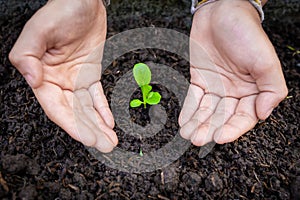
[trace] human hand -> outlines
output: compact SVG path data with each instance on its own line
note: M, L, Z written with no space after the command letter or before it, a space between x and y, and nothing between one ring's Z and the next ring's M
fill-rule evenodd
M9 57L12 63L22 74L32 88L34 93L45 112L50 119L64 129L70 136L88 146L93 146L103 152L109 152L117 145L118 141L116 134L113 130L114 124L114 120L106 99L100 82L101 70L101 61L106 33L106 13L105 8L101 0L80 0L76 1L70 0L51 0L35 14L27 23L10 53Z
M191 84L179 118L179 123L181 127L181 134L183 138L190 140L195 146L201 146L212 141L220 144L233 141L255 126L259 118L263 120L270 115L272 111L287 95L287 89L281 68L280 62L270 41L262 28L258 13L248 1L240 1L222 0L207 5L198 10L194 16L190 39Z

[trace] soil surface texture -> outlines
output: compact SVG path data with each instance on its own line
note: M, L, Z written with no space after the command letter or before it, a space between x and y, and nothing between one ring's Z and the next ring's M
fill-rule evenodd
M73 139L61 129L49 120L41 108L32 91L18 71L11 64L8 59L8 54L26 22L46 1L36 1L0 0L0 195L0 199L160 199L164 200L175 199L300 199L300 136L299 132L300 116L300 54L296 52L300 47L300 13L298 0L271 1L264 7L266 18L263 25L276 50L281 61L289 91L288 98L281 102L268 119L260 122L250 131L234 142L222 145L216 145L211 152L203 158L199 153L199 148L191 145L181 156L169 165L151 172L137 173L117 170L96 159L83 145ZM150 1L126 0L114 0L108 8L108 38L126 30L143 27L158 27L172 29L188 35L191 27L190 0L158 0ZM161 120L163 127L157 134L142 138L127 134L116 124L115 129L119 138L118 148L140 155L162 148L175 137L179 129L177 120L181 109L179 101L175 93L163 85L153 82L153 90L162 93L162 98L159 109L165 111L154 119ZM101 81L110 104L116 82L138 62L153 62L172 67L189 81L189 62L180 56L164 50L147 48L128 52L118 58L103 72ZM151 106L145 108L129 108L129 114L131 121L144 127L151 122ZM141 98L141 91L137 87L129 98ZM157 155L158 160L166 155Z

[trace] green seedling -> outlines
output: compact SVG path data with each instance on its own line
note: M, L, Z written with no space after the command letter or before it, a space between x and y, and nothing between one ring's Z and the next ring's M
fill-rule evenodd
M142 158L143 155L143 152L141 148L139 154Z
M142 105L143 103L144 107L145 108L146 108L146 104L153 105L155 105L159 103L161 99L161 95L157 92L153 92L152 90L152 86L149 85L151 80L151 71L149 67L146 64L142 63L138 63L134 66L133 71L134 79L135 79L138 85L141 89L143 98L143 102L139 99L133 99L130 103L130 107L138 107Z
M298 54L300 54L300 50L298 50L293 47L289 45L287 45L287 48L292 51L293 51L293 56L294 56Z

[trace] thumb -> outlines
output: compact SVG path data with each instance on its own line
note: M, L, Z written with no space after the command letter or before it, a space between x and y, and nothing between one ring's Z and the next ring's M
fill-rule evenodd
M268 65L266 65L255 72L256 74L256 78L257 84L259 91L259 93L256 99L256 112L259 119L264 120L270 115L274 108L278 106L278 105L287 95L288 91L283 74L281 68L281 66L279 60L275 59L278 62Z
M25 26L20 35L14 46L9 54L9 59L11 62L20 72L25 78L29 85L33 88L38 88L42 84L43 74L42 64L41 59L46 51L46 38L43 33L42 29L37 27L38 25L32 18Z
M264 120L268 117L269 117L275 107L277 107L279 103L283 100L286 95L282 95L271 92L263 92L258 95L256 101L256 109L257 115L259 119Z
M43 78L42 69L42 65L41 61L36 58L32 56L19 56L19 54L17 53L12 52L9 54L9 58L11 62L20 72L24 77L29 85L31 87L34 89L38 88L42 83L42 76Z

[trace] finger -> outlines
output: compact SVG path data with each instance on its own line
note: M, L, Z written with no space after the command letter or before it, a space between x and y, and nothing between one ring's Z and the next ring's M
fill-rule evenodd
M79 113L74 113L73 106L74 105L78 104L75 99L73 93L70 91L62 91L58 86L51 84L44 83L41 87L33 90L39 102L49 119L55 123L67 132L70 136L76 140L81 142L86 145L91 146L95 144L96 138L92 131L87 127L83 124L78 123L78 121L75 116ZM84 137L81 136L82 133L84 133ZM80 126L80 125L84 125L85 126Z
M184 126L180 128L180 133L181 137L182 137L187 140L190 140L192 135L192 134L196 128L200 125L199 121L195 119L193 119L191 120L184 125Z
M258 120L255 109L255 103L256 95L252 95L252 96L245 97L241 99L240 100L238 104L235 112L233 115L224 125L217 129L215 133L213 138L215 142L221 144L234 141L235 140L242 135L254 127Z
M46 51L46 38L42 28L37 26L31 19L25 26L16 42L9 55L9 58L11 62L20 72L25 78L29 85L33 88L39 87L42 83L42 64L41 59Z
M104 123L100 123L101 119L100 119L99 115L95 114L96 115L97 127L99 128L95 129L96 131L97 142L95 145L96 148L100 151L104 153L111 152L116 145L117 147L118 141L118 139L116 133L109 127L105 124Z
M288 92L285 81L280 64L275 52L273 52L274 58L272 59L266 59L272 61L260 61L257 63L265 63L260 66L255 67L255 70L253 71L253 75L256 80L258 88L260 92L256 100L256 111L258 118L263 120L267 118L271 113L274 108L286 97Z
M199 87L192 84L190 86L185 100L179 117L179 125L182 126L186 124L191 118L194 114L198 108L201 100L204 94L204 93L203 89Z
M192 133L191 141L194 145L198 146L202 146L212 141L216 130L227 122L227 121L234 113L238 103L238 99L232 98L222 98L219 102L213 114Z
M16 57L18 57L18 53L15 54L17 55L10 54L10 60L11 62L18 70L24 77L29 86L35 89L36 88L37 88L41 85L42 81L42 76L43 78L42 71L42 63L37 58L30 56L21 56L18 58L16 60Z
M75 93L76 98L79 102L79 106L73 108L75 108L74 112L79 112L77 117L78 117L80 125L83 127L87 126L91 129L93 134L95 135L97 139L94 145L97 149L103 152L108 152L110 151L117 145L118 141L116 134L111 128L106 125L104 121L96 110L94 109L93 104L92 98L90 95L89 91L83 89L81 90L77 90Z
M100 82L96 82L89 88L89 92L92 98L93 104L96 110L97 110L101 117L105 122L111 129L114 127L114 119L112 113L110 109L105 95L104 94L102 86Z
M216 108L221 99L220 97L213 94L205 94L201 101L200 105L197 111L196 111L192 117L192 119L196 119L197 120L201 123L205 122L215 111Z
M205 94L202 99L199 107L192 117L190 121L188 122L181 128L180 133L183 138L187 139L191 139L191 137L195 129L209 118L215 110L220 99L218 96L210 94Z
M86 134L89 133L93 134L95 137L95 142L86 146L93 146L103 153L106 153L112 151L115 146L117 145L118 141L116 134L111 128L106 125L99 115L93 108L89 107L90 108L84 108L83 112L79 115L75 114L77 115L77 125L80 135L81 141L85 141Z
M280 102L286 97L288 92L287 88L281 88L276 91L270 92L263 92L259 94L256 100L256 108L257 116L260 118L258 119L264 120L268 117L269 117L275 107L277 107Z

